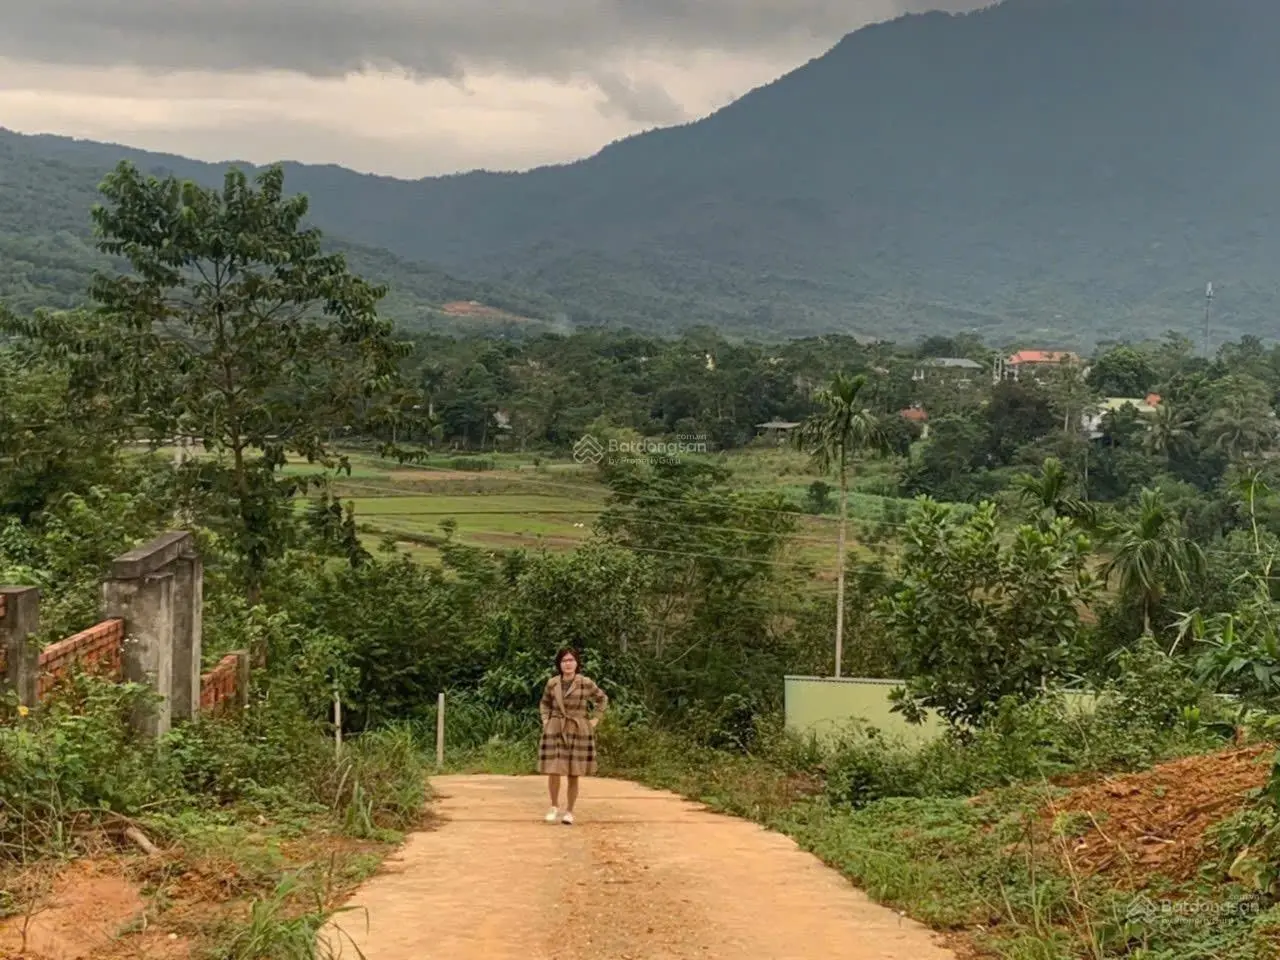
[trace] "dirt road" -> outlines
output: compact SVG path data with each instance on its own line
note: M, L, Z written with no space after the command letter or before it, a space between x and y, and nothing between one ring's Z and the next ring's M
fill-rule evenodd
M778 960L839 957L843 960L955 960L925 929L872 902L788 839L748 823L708 812L673 795L614 780L585 780L575 827L542 823L547 803L540 777L442 777L434 782L445 823L436 830L418 834L351 901L360 910L339 915L324 938L339 957L376 960Z

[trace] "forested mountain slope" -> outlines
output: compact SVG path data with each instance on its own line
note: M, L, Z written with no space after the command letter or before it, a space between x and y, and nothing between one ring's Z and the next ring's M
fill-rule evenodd
M704 321L731 332L789 334L836 329L897 337L941 330L1082 344L1106 336L1199 330L1206 281L1218 288L1217 321L1224 330L1272 335L1280 294L1274 267L1280 260L1280 124L1280 5L1267 0L1011 0L977 13L915 15L852 33L827 54L700 122L632 137L578 163L517 174L479 173L409 182L356 174L336 167L290 166L288 184L312 196L316 221L332 234L465 275L483 276L549 295L577 318L669 330ZM104 170L121 148L50 138L22 139L25 150ZM219 174L215 166L131 152L142 164L163 164L206 181Z

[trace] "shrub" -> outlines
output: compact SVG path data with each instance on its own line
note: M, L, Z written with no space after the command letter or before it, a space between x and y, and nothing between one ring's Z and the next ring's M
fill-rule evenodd
M75 821L109 812L132 814L166 787L164 767L156 761L155 748L140 747L133 739L128 721L133 710L145 705L151 694L140 686L109 683L87 677L73 677L61 696L51 700L46 707L0 727L0 855L25 860L47 847L68 843L67 825Z

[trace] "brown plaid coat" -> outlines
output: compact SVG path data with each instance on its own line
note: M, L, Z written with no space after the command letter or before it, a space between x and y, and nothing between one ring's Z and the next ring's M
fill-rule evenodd
M561 677L557 675L548 680L539 705L543 728L539 750L539 772L544 774L578 776L595 774L597 769L595 734L588 717L588 703L594 707L593 717L597 719L603 716L608 704L608 697L591 679L580 675L574 677L568 690L562 690Z

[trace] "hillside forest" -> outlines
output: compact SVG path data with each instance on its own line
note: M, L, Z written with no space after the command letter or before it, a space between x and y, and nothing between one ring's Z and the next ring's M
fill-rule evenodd
M536 332L510 339L402 331L379 309L397 294L369 281L307 224L307 199L287 191L283 170L228 175L220 188L146 174L125 162L105 179L93 218L97 262L78 307L44 310L13 301L0 316L0 583L40 587L42 643L95 622L101 580L113 557L168 528L195 531L203 558L205 659L246 647L255 654L248 710L179 725L157 746L133 738L127 720L147 691L85 675L38 708L0 704L0 924L34 915L50 862L127 854L126 825L165 845L169 861L147 860L156 929L226 960L315 956L314 932L349 888L422 818L439 693L449 701L448 762L456 769L527 773L536 758L537 699L558 647L576 646L614 704L600 737L609 773L667 787L792 835L882 901L965 940L977 956L1008 958L1274 958L1280 862L1280 775L1269 768L1280 711L1280 630L1273 567L1280 542L1280 348L1246 336L1204 356L1182 337L1103 344L1084 357L1043 342L1013 356L961 331L896 345L836 335L757 344L698 328L668 339L629 331ZM784 729L783 677L835 675L894 680L893 707L905 721L941 723L936 739L910 743L856 721L827 741ZM1135 896L1225 906L1212 924L1169 923L1130 911ZM1156 781L1165 841L1154 854L1134 803ZM1067 707L1066 689L1098 694L1086 713Z
M289 182L311 198L313 220L372 279L393 285L385 306L399 321L457 326L439 306L473 299L523 318L668 334L707 324L730 336L776 339L836 332L908 342L940 331L972 333L1005 347L1052 338L1084 351L1121 330L1135 340L1200 329L1205 284L1216 285L1215 323L1223 334L1269 336L1280 301L1272 268L1279 254L1271 227L1280 211L1276 180L1280 8L1266 0L1006 0L966 14L922 13L857 30L822 55L698 121L639 133L576 162L517 173L485 171L404 181L330 166L287 164ZM52 271L82 273L93 245L83 232L94 186L121 158L217 188L228 166L107 144L0 132L0 250L32 267L0 279L3 294L31 297ZM60 296L78 294L84 284L64 274Z

